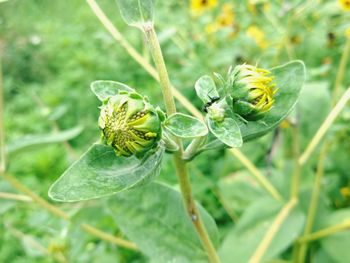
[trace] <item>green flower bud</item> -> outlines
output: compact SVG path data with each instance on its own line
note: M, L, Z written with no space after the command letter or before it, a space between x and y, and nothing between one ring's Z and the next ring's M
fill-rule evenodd
M161 137L161 118L155 108L150 104L146 98L135 92L120 91L118 95L108 98L101 107L100 117L99 118L99 126L102 130L104 139L106 143L114 148L117 155L127 157L133 155L140 157L147 151L156 146Z
M228 97L229 99L228 104L233 106L233 111L249 121L259 120L264 117L269 110L273 107L274 101L274 97L277 91L275 87L276 85L273 81L274 77L272 76L270 71L253 66L244 64L236 67L230 74L229 84L227 88Z

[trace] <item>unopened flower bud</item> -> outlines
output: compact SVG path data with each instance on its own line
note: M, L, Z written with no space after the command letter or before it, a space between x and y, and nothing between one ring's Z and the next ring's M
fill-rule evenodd
M111 97L102 105L99 120L99 126L102 130L104 139L106 143L114 148L117 155L128 156L135 155L140 158L145 152L156 146L161 137L161 120L155 108L149 103L147 99L135 92L130 92L120 91L118 95Z
M273 107L274 101L274 97L277 91L275 87L276 85L273 81L274 77L272 76L270 71L253 66L244 64L236 67L230 74L231 81L229 83L227 90L229 100L228 103L233 106L233 111L248 121L258 120L264 117L269 110Z

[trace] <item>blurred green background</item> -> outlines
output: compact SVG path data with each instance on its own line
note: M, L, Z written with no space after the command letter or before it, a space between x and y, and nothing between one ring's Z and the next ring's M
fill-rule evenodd
M162 106L160 87L125 51L102 26L85 1L10 0L0 3L0 41L2 45L2 58L5 113L4 120L6 141L8 149L7 171L36 193L46 198L49 187L69 165L94 142L98 140L100 135L97 124L99 102L90 90L89 84L95 80L113 80L123 82L150 97L151 102ZM292 124L297 117L300 122L301 146L303 150L331 109L334 83L347 38L346 29L350 30L350 13L336 1L212 1L213 5L207 8L183 0L179 1L156 1L156 26L172 83L201 110L201 103L194 93L194 83L200 76L214 72L225 74L229 66L246 62L269 68L294 59L303 59L307 68L307 79L296 112L275 131L259 139L245 144L242 150L285 195L293 169L292 136ZM62 209L74 217L74 222L70 224L50 214L34 203L0 199L0 262L149 262L146 257L100 240L79 230L78 222L88 222L112 234L120 234L117 226L103 208L104 199L82 203L61 205ZM240 162L226 151L205 152L189 165L196 198L216 220L222 240L253 201L266 195ZM327 160L320 205L323 218L340 209L350 219L350 139L350 108L346 107L328 134L332 144ZM151 63L151 58L140 31L125 25L113 0L100 0L99 4L127 40ZM302 203L306 212L318 153L302 172ZM159 180L176 185L176 179L170 157L166 156ZM321 255L330 262L350 262L350 254L344 248L342 261L327 248ZM340 92L350 85L350 65L346 65ZM0 179L0 192L17 192L5 181ZM288 257L290 250L282 252L281 258ZM316 244L313 252L317 253L320 244ZM46 139L48 143L44 145L38 143ZM350 237L344 241L350 246ZM22 137L35 134L37 137ZM186 111L178 105L179 111Z

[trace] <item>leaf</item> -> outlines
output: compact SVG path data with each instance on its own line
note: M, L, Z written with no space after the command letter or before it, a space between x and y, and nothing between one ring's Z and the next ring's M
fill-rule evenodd
M207 135L208 131L208 130L205 124L196 118L191 116L180 113L176 113L167 118L167 119L164 124L168 131L172 133L174 135L181 138L192 138L201 137Z
M109 97L117 95L120 90L126 91L130 92L135 90L122 83L113 81L101 80L96 81L92 82L90 86L93 93L97 96L100 101L104 101Z
M127 189L145 184L159 174L162 158L164 151L160 146L157 151L141 160L134 157L117 157L112 147L100 144L93 144L81 158L71 165L51 187L49 191L49 195L53 200L65 202L71 202L92 199L111 195Z
M241 147L243 143L240 130L238 125L234 118L227 117L221 122L219 122L212 120L207 114L206 119L207 123L210 131L222 142L230 147Z
M220 196L225 200L229 209L233 211L237 214L240 214L247 209L248 206L260 198L265 194L261 188L261 186L251 179L251 174L245 170L241 170L243 171L238 171L228 176L221 178L218 183L218 188L220 192Z
M9 143L6 149L7 154L12 154L16 152L30 148L36 146L47 144L57 143L67 141L74 138L79 135L82 131L84 129L80 126L77 126L77 127L62 131L49 134L27 135L21 138L17 138L17 139Z
M248 262L260 243L271 224L281 209L283 204L272 199L264 198L255 202L248 208L240 219L238 223L229 234L225 238L219 252L223 263L231 263L233 256L235 259L235 263L244 263ZM302 229L305 216L298 208L294 208L283 223L278 232L272 241L263 258L262 262L264 262L275 257L289 247L298 236Z
M140 189L135 189L116 195L109 200L108 206L116 222L124 234L138 246L143 253L150 257L152 262L157 262L162 263L166 262L197 263L207 263L207 257L198 238L190 219L185 211L180 193L167 185L154 182ZM214 221L204 208L198 205L199 210L205 226L213 243L218 245L218 231Z
M335 262L340 263L349 263L350 253L349 247L350 241L350 237L348 229L343 231L335 234L333 234L321 239L321 246L325 251ZM338 224L346 221L350 222L350 209L343 209L332 213L331 215L325 218L324 223L325 227L335 226L333 225Z
M219 94L216 88L215 82L214 81L210 76L206 75L198 79L195 84L195 88L197 95L202 101L203 103L207 103L211 101L211 98L215 97L219 97Z
M278 125L292 110L297 102L302 87L305 79L305 67L303 61L292 61L288 63L278 67L273 68L270 70L275 77L274 81L277 85L278 90L275 97L275 102L272 108L264 118L258 121L250 121L246 123L239 119L239 124L244 141L250 140L262 136Z
M154 4L153 0L116 0L122 17L123 19L128 25L137 27L142 28L143 25L147 23L153 23L154 11Z
M306 83L301 91L298 106L300 110L300 122L301 134L302 145L306 145L311 139L314 135L330 111L331 109L331 97L330 93L328 89L328 82L324 81L325 82L316 82Z

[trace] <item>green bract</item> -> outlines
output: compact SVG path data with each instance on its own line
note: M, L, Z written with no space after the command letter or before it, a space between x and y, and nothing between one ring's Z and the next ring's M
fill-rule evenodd
M271 72L265 69L258 68L254 66L244 64L235 67L233 71L229 73L229 79L226 87L227 99L228 104L232 106L233 111L241 116L248 121L261 120L272 107L274 103L274 96L277 90L275 88L276 84L273 82L274 78L271 74Z
M117 95L108 98L101 107L101 110L99 120L99 126L102 130L104 139L107 145L112 146L118 156L125 156L127 157L132 155L141 156L147 151L156 146L161 137L161 120L155 108L148 102L146 98L135 92L119 91Z

